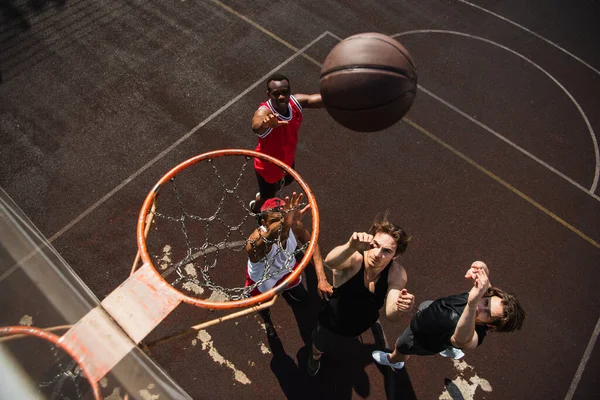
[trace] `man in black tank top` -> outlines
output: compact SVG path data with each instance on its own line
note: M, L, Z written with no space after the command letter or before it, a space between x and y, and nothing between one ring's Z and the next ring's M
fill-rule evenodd
M413 318L410 325L398 338L393 352L373 351L372 356L377 363L401 370L410 355L433 355L439 353L444 356L456 359L464 357L463 349L474 349L482 343L488 331L509 332L520 329L525 317L525 313L514 296L490 285L488 268L482 261L475 261L465 275L465 278L473 281L473 287L470 292L446 297L433 301L428 301L421 304L418 312Z
M407 274L403 267L396 262L397 257L405 251L410 238L401 228L387 220L387 214L382 219L377 219L368 232L354 232L346 244L334 248L325 259L326 266L333 270L334 282L334 291L329 301L319 313L318 323L312 334L312 354L308 356L307 372L312 376L319 371L321 355L334 347L341 337L356 337L363 333L379 319L379 311L384 305L387 318L393 321L398 320L402 314L412 307L414 296L406 291Z

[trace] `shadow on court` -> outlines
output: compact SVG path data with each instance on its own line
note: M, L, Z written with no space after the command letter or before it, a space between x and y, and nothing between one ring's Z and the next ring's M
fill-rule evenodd
M398 371L396 371L389 367L379 365L375 363L378 369L384 375L384 386L387 399L403 399L412 400L417 398L412 385L411 380L406 367ZM375 347L378 349L386 349L391 350L389 343L387 341L381 324L377 321L371 328L372 333L375 340Z
M323 303L317 292L316 275L311 263L305 270L305 279L308 290L308 299L300 304L284 297L293 312L304 346L297 351L296 360L288 354L270 318L263 319L267 326L267 341L273 356L270 363L270 367L287 399L351 399L354 392L363 398L369 396L371 391L370 381L365 368L372 363L371 354L373 350L388 347L380 323L371 327L376 344L363 344L359 338L343 338L335 350L322 356L321 367L318 374L312 378L306 371L308 358L311 353L312 345L311 335L317 321L318 313ZM387 367L377 366L384 376L386 399L417 399L406 369L396 372Z

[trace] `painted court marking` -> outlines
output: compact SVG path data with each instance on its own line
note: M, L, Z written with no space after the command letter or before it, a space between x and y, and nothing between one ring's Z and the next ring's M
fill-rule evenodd
M597 248L600 249L600 244L593 239L584 234L584 233L568 223L558 216L534 200L482 166L461 152L437 137L418 124L405 117L403 120L418 131L427 136L462 159L517 195L541 211Z
M309 48L326 36L328 32L324 32L315 39L302 48L297 50L293 55L261 77L241 93L237 95L208 117L148 162L110 191L48 239L50 243L57 239L97 208L118 192L129 183L145 171L194 134L201 128L223 112L256 87L264 82L268 77L282 68L303 53Z
M409 35L423 33L440 33L461 36L485 42L507 51L522 59L539 70L552 80L568 97L575 106L582 117L590 134L593 146L595 157L595 168L594 177L590 188L588 194L593 194L597 188L600 172L600 153L595 133L585 113L579 104L568 90L551 74L533 61L519 53L505 46L491 40L477 36L461 32L446 30L424 29L418 30L408 31L392 35L393 38ZM512 146L523 152L518 146ZM495 135L505 140L500 134ZM504 140L508 143L512 145L510 141ZM535 157L534 160L540 162ZM558 176L564 177L562 174ZM542 165L546 166L544 162Z
M596 200L600 202L600 196L598 196L577 182L570 178L553 167L529 152L516 144L486 125L479 121L445 100L428 90L421 85L418 85L419 89L469 120L487 131L506 143L518 150L538 163L562 178Z
M315 64L319 66L322 64L302 53L319 41L325 36L329 35L340 40L340 38L328 32L324 32L304 47L298 50L287 42L258 24L218 1L212 0L216 4L234 14L289 48L296 51L293 55L263 76L241 93L227 103L139 169L52 236L48 241L52 242L58 238L89 214L109 199L126 185L134 179L209 122L265 80L270 75L299 56L307 57ZM474 166L541 210L598 248L600 248L599 244L540 205L470 159L410 120L404 120L410 125ZM205 330L198 338L203 344L203 348L208 349L212 356L217 356L218 352L213 348L210 336ZM600 327L600 319L586 351L588 359L597 338ZM464 3L481 9L518 26L541 38L540 36L513 22L463 0L457 0ZM592 135L595 146L597 165L593 188L597 185L598 178L598 150L594 135ZM251 383L244 374L239 375L235 373L236 379L241 383L246 384ZM584 357L578 371L582 373L588 360ZM235 366L229 364L223 359L223 363L235 372ZM579 381L577 374L571 386L576 387ZM578 107L586 120L582 110ZM568 54L572 55L559 47Z
M565 395L565 400L571 400L573 397L584 371L588 361L591 356L594 347L600 333L600 318L599 318L587 346L581 361L579 365L569 389L566 396Z
M575 233L596 247L600 249L600 244L588 237L580 231L545 208L538 203L487 170L467 157L463 154L413 122L405 118L405 121L411 125L416 129L440 144L491 177L495 180L539 209L555 220ZM593 143L594 142L595 147L596 159L596 171L593 185L592 186L594 191L596 187L598 178L598 150L595 136L591 130ZM572 96L564 89L565 91L577 106L589 127L590 130L591 127L587 118ZM590 342L587 348L592 347L598 335L596 334ZM252 26L259 26L263 32L266 29L252 21ZM339 40L342 39L330 32L326 32L331 36ZM585 367L586 359L582 366L580 364L581 372L582 373ZM573 383L576 387L579 381L578 379L574 379ZM558 85L562 87L559 82L555 80L552 76L547 73ZM269 31L268 30L270 36L276 36ZM321 66L321 63L315 62L316 65ZM599 329L600 321L596 328ZM251 21L247 18L243 17L247 21ZM235 12L236 16L241 14ZM218 4L218 1L212 0ZM507 51L511 51L508 47Z
M589 64L580 58L571 53L562 47L537 33L516 22L501 15L493 12L483 7L469 2L464 0L456 0L462 3L478 9L484 12L494 16L523 30L542 40L566 54L573 58L593 71L600 76L600 71Z

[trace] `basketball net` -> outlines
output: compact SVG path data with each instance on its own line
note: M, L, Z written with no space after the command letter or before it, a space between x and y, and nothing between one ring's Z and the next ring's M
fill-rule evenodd
M227 149L202 154L181 163L161 178L146 197L138 218L137 232L138 252L128 279L104 299L99 306L92 310L60 337L49 332L54 328L42 329L31 327L0 327L0 335L19 335L34 336L49 341L66 352L79 366L78 370L89 380L95 399L101 399L98 382L182 302L209 309L242 310L190 327L191 332L271 306L281 292L297 279L309 262L316 247L319 231L319 213L313 193L299 174L284 163L274 158L254 151L239 149ZM260 260L265 266L263 275L251 285L244 285L247 260L246 246L256 250L256 243L248 239L258 225L259 214L254 214L247 204L254 196L256 185L252 167L248 167L254 158L259 158L274 164L293 177L300 187L310 207L312 222L310 241L290 251L279 244L277 250L285 259L283 266L274 264L273 257L264 257ZM281 272L288 274L272 288L255 296L250 296L251 291ZM282 227L273 238L263 239L268 247L281 242ZM306 203L282 211L282 218L289 212L305 207ZM157 341L154 344L180 336L180 334ZM143 266L137 268L140 258Z
M248 197L242 197L238 192L241 181L254 178L245 172L253 169L247 165L253 161L251 157L244 157L237 179L233 184L227 184L213 158L205 161L210 164L216 182L221 186L221 194L212 210L204 209L209 212L199 216L189 211L187 205L196 201L196 196L187 199L178 187L178 177L171 178L160 191L171 190L177 206L177 215L170 215L160 212L156 198L150 211L149 216L157 232L162 224L172 224L181 232L179 244L185 247L176 251L170 245L168 252L183 254L179 260L172 260L163 253L149 252L154 264L159 266L161 276L173 286L194 296L216 302L246 299L250 297L250 293L265 282L277 275L291 272L296 265L296 257L303 256L309 242L297 247L291 251L280 245L276 246L276 253L267 258L267 254L257 262L265 264L264 273L256 282L247 286L229 287L210 276L223 274L222 269L228 267L218 260L226 257L225 252L244 253L228 258L241 266L247 258L245 248L249 244L256 254L256 240L248 239L263 214L254 214L248 205ZM226 205L229 197L234 205L243 210L241 221L228 221L224 215L234 213ZM268 246L280 244L283 226L281 223L274 238L270 240L263 236L262 240ZM283 210L282 220L286 213L305 207L306 203ZM224 234L217 236L213 224L219 225ZM286 260L283 265L275 266L275 260L282 257ZM282 192L283 184L280 184L279 197L283 197ZM239 280L237 284L243 284L244 280ZM192 225L199 229L192 230Z

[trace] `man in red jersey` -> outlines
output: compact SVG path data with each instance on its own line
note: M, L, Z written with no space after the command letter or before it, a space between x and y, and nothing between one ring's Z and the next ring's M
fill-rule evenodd
M298 133L302 120L302 108L324 108L320 93L311 95L301 94L291 95L289 79L281 74L275 74L267 79L267 90L268 100L260 104L252 119L252 129L257 136L258 140L256 151L275 157L293 168L295 164L295 155L298 138ZM262 205L267 199L276 197L277 191L293 182L293 177L285 174L283 170L270 162L255 158L254 165L259 187L259 192L254 200L249 204L254 213L259 213Z

